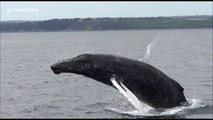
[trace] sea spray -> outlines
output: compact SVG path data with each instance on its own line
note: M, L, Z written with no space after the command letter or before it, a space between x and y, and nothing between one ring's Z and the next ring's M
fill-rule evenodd
M140 61L148 61L150 57L151 53L151 52L150 48L153 44L158 38L159 35L157 35L153 41L149 44L148 43L146 55L141 59L138 60Z

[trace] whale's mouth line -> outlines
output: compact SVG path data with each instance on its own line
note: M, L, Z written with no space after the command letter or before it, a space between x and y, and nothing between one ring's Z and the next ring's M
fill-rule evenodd
M80 69L70 68L56 67L53 67L51 68L54 73L54 74L67 73L72 73L81 74L84 72Z

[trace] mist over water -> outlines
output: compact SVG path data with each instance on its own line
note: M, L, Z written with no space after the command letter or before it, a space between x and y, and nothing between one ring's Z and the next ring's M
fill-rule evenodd
M161 115L165 118L170 116L167 114L172 114L172 118L180 117L187 118L212 118L212 53L212 29L180 29L176 30L136 30L118 31L62 32L47 32L25 33L1 33L1 107L0 112L2 118L54 118L128 118L153 117ZM113 54L144 61L158 68L183 86L185 95L192 104L189 108L178 108L160 111L152 110L147 114L139 114L131 103L118 90L83 76L72 74L66 74L54 75L49 66L58 61L76 56L85 52L109 54Z

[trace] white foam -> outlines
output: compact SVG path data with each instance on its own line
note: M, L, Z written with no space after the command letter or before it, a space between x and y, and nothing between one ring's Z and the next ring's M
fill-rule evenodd
M118 113L131 115L134 116L163 116L170 115L183 114L190 110L191 110L204 107L207 105L203 103L202 102L202 101L198 99L187 99L187 101L188 101L190 105L188 106L182 106L166 109L165 109L162 111L158 111L157 109L153 109L147 112L140 111L136 110L132 110L126 111L120 109L114 108L107 108L107 109Z

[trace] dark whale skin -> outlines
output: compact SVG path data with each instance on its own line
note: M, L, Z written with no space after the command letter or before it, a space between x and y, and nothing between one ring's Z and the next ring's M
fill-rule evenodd
M155 108L170 108L183 105L187 103L183 92L184 88L177 82L162 72L158 69L148 64L141 61L131 59L113 55L99 54L81 54L79 56L56 63L50 66L52 70L55 74L66 73L73 73L83 75L90 78L108 85L114 87L110 79L113 77L115 77L118 83L122 82L138 99L142 101Z

